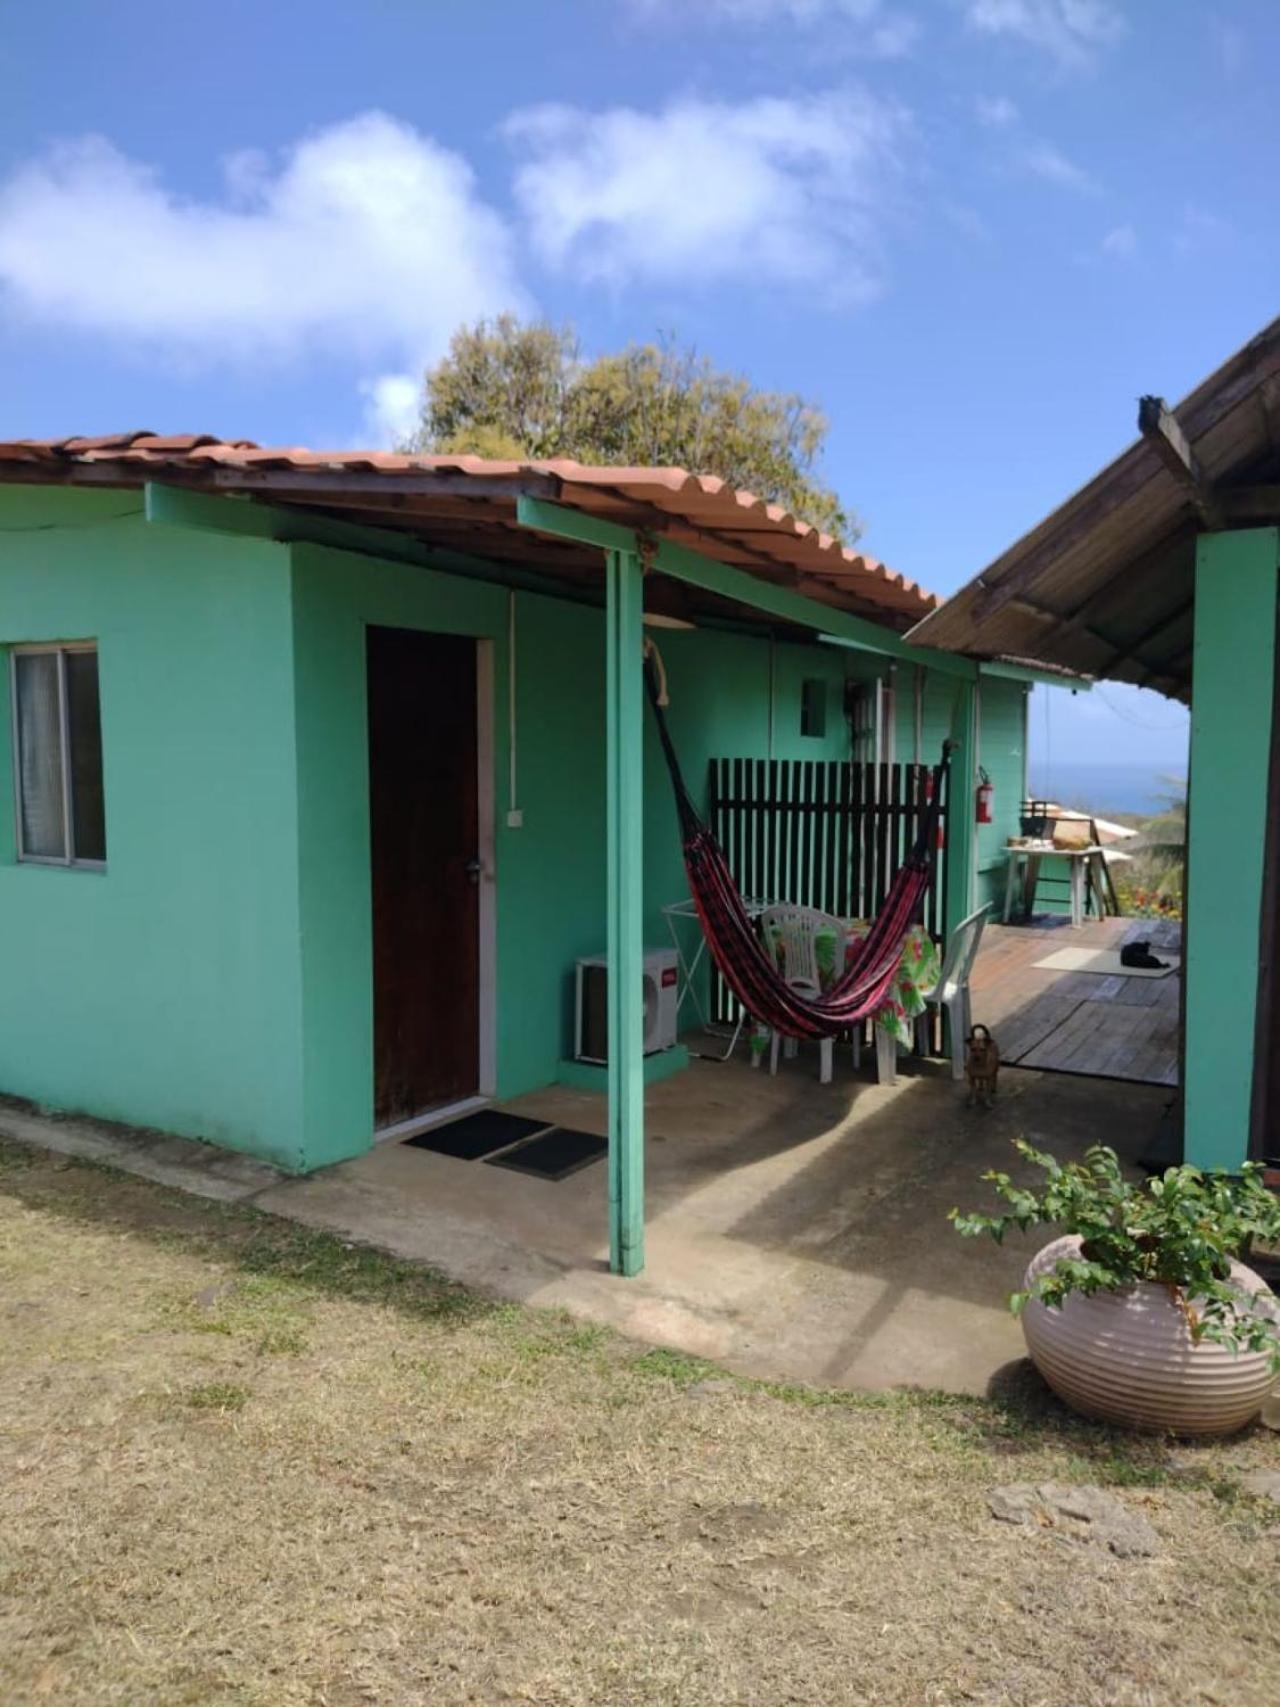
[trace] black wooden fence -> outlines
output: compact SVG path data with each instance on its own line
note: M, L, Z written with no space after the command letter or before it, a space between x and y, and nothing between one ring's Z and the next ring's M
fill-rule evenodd
M724 849L740 893L749 898L790 901L845 918L872 918L915 842L925 810L931 767L921 765L737 759L710 760L709 805L711 828ZM931 849L933 870L923 909L923 920L936 939L945 940L944 900L946 849ZM723 1023L737 1017L734 1001L717 974L712 983L712 1018ZM948 812L947 784L944 778L942 804L944 839Z

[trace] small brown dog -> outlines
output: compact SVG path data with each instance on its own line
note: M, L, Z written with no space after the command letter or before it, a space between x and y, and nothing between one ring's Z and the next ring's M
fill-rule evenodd
M985 1025L974 1025L966 1041L965 1072L968 1089L968 1106L992 1107L997 1094L1000 1059L997 1044Z

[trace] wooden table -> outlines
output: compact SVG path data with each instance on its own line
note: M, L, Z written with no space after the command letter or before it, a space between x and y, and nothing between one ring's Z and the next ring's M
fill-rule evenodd
M1098 869L1104 861L1101 846L1091 845L1080 848L1059 848L1050 843L1007 845L1008 858L1003 915L1003 922L1008 923L1012 912L1019 867L1023 867L1023 913L1029 917L1032 912L1042 859L1050 857L1064 858L1069 862L1071 925L1078 928L1084 921L1087 886L1091 880L1102 907L1104 873Z

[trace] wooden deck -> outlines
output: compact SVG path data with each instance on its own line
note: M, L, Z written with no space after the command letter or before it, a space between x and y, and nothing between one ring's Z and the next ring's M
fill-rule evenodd
M1177 922L1126 918L1094 920L1075 930L1064 920L1041 917L1027 925L988 925L971 979L973 1019L991 1027L1004 1064L1171 1086L1178 1086L1180 972L1158 979L1036 969L1035 963L1064 947L1118 947L1129 939L1149 939L1155 951L1180 952L1181 927Z

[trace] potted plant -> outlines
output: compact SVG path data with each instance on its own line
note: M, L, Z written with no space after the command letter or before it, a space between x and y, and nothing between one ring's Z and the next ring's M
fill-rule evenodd
M1230 1433L1253 1420L1280 1368L1280 1308L1261 1277L1239 1260L1254 1243L1280 1241L1280 1203L1262 1183L1260 1167L1247 1164L1238 1177L1179 1165L1136 1186L1125 1178L1113 1149L1091 1146L1082 1163L1062 1164L1019 1139L1014 1148L1047 1175L1040 1191L1023 1187L998 1170L984 1175L1008 1207L999 1214L950 1214L961 1235L1003 1237L1009 1229L1051 1224L1064 1231L1033 1258L1009 1306L1021 1316L1029 1354L1048 1384L1070 1407L1088 1416L1132 1426L1206 1435Z

